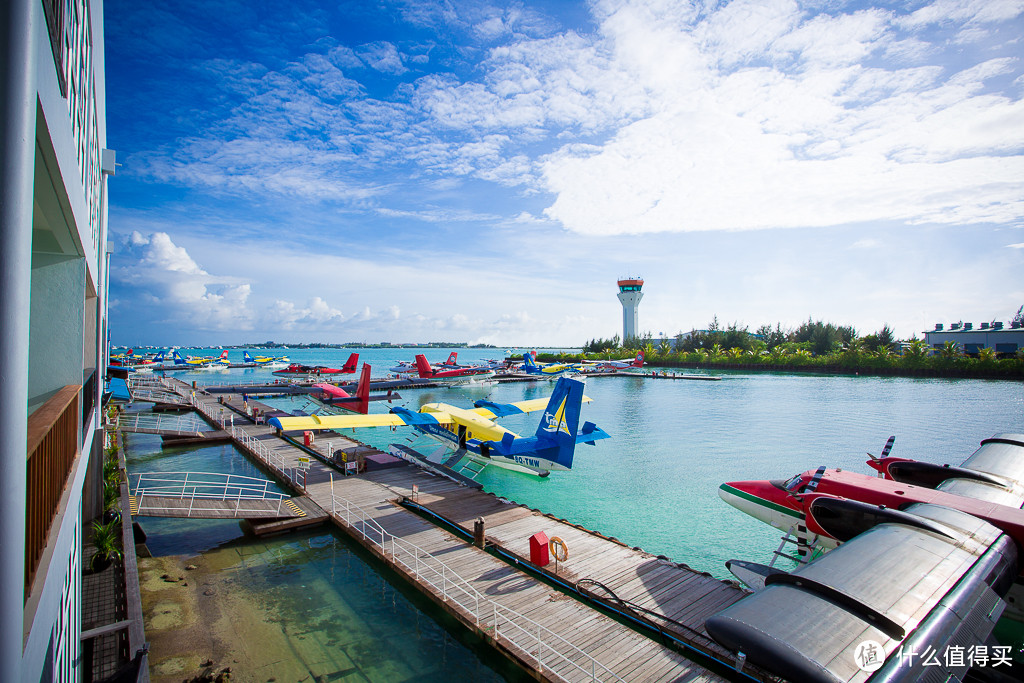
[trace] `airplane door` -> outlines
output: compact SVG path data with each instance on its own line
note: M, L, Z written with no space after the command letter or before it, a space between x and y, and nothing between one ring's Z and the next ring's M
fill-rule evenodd
M467 435L467 429L465 425L459 425L458 432L458 438L459 448L463 449L466 447Z

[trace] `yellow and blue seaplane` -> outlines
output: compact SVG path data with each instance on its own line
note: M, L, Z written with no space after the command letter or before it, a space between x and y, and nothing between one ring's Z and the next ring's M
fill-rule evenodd
M567 373L579 373L583 371L583 367L581 364L561 363L538 364L535 359L535 353L526 352L523 356L523 363L519 370L527 374L544 376L553 379L563 376Z
M202 356L191 356L183 357L176 348L173 352L174 365L179 367L184 366L193 369L216 369L223 366L219 361L227 362L227 350L223 351L219 358Z
M581 404L592 400L584 395L584 382L568 378L560 378L550 397L503 404L484 400L477 400L471 410L442 403L427 403L416 412L403 407L395 407L387 414L281 417L270 418L269 424L282 431L376 427L392 427L411 426L420 433L432 437L455 452L443 463L450 468L466 457L478 463L545 477L553 470L563 471L571 469L575 447L579 443L593 445L596 440L608 438L608 434L590 421L579 427ZM538 427L533 437L522 437L495 423L494 419L511 415L531 413L544 410Z
M287 356L267 356L259 355L255 357L251 356L248 351L243 351L243 362L249 364L254 364L261 367L283 367L291 361Z

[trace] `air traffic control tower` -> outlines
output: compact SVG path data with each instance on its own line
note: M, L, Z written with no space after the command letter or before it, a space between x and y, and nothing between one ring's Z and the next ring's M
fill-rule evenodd
M643 296L642 287L644 283L643 279L638 276L618 279L619 292L617 296L622 306L623 312L623 342L627 339L638 335L638 306Z

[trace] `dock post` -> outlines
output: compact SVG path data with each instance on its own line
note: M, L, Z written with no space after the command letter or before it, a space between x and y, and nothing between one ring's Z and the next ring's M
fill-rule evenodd
M485 536L485 522L482 517L478 517L474 523L474 544L479 548L484 549L486 541Z

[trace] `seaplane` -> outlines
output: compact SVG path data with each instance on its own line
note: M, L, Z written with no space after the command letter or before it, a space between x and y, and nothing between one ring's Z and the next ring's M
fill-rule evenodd
M583 366L579 364L556 363L546 364L538 364L535 360L533 353L527 352L523 354L524 361L519 371L529 374L544 376L554 379L565 374L574 374L583 371Z
M258 356L254 357L247 351L243 351L243 362L253 364L263 367L285 367L291 360L286 356L279 356L275 357L269 356Z
M368 406L370 401L386 400L390 403L396 400L400 400L401 396L389 389L386 395L370 395L371 383L370 379L371 371L371 365L364 363L354 396L334 384L325 383L319 383L312 386L320 391L309 396L322 405L331 408L337 408L364 415L368 414Z
M440 369L430 365L423 354L417 354L416 359L417 371L420 378L440 383L459 383L489 378L496 374L490 368L479 366L461 366L448 369Z
M644 364L644 351L639 351L633 360L615 360L593 361L584 361L584 365L586 365L588 369L592 368L598 371L606 372L621 371L639 368L642 368Z
M389 372L400 375L402 374L415 375L419 375L419 369L415 360L411 361L398 361L395 366L389 368ZM435 370L440 369L450 369L464 367L457 364L457 352L451 352L448 358L444 363L431 365Z
M352 353L342 368L332 368L324 366L311 366L297 363L293 363L285 368L273 371L273 375L288 376L315 376L337 374L355 374L358 364L359 353Z
M492 465L502 468L543 477L554 471L571 470L575 448L578 443L592 445L596 441L610 436L590 421L579 426L582 403L591 401L584 394L584 383L578 380L563 378L558 381L550 397L503 404L482 400L476 401L472 410L441 403L427 403L416 412L403 407L394 407L389 414L284 417L272 417L268 424L282 431L376 427L412 427L418 432L436 439L455 452L443 462L448 467L454 467L463 457L485 466ZM531 413L544 410L535 433L532 437L520 436L497 424L494 419L511 415Z
M195 356L191 356L183 357L176 348L173 353L174 366L185 366L191 369L217 369L217 366L213 364L219 359L213 357ZM221 358L226 358L227 351L226 350L221 354Z
M960 466L941 465L888 456L896 437L890 437L879 457L869 454L867 464L879 473L873 476L823 466L780 480L728 482L720 486L719 495L726 502L747 514L781 530L796 530L796 542L805 554L833 549L850 537L841 520L853 503L892 514L897 514L913 504L930 504L955 509L985 521L1012 537L1018 546L1024 547L1024 434L1001 434L981 442L981 447Z
M879 457L868 454L877 477L822 467L783 480L730 482L719 487L722 498L747 514L789 532L802 552L793 570L731 559L726 566L755 592L704 621L706 633L744 660L793 681L1024 681L1024 671L1010 652L1019 650L1019 633L1024 620L1024 578L1020 561L1024 530L1024 434L1007 433L983 440L979 448L957 467L888 456L895 438L891 437ZM957 661L943 655L954 650L999 653L1001 667L969 657Z

